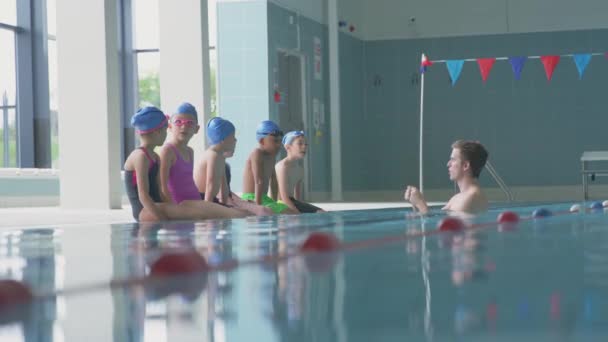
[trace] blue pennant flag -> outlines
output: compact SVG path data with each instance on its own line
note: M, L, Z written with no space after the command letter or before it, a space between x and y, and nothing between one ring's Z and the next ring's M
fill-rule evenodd
M579 73L579 79L582 79L584 72L588 65L591 59L591 54L576 54L572 56L574 60Z
M515 79L518 80L520 79L522 70L527 59L527 57L523 56L517 56L515 57L509 57L509 61L512 67Z
M461 73L464 64L464 60L448 60L447 59L446 64L452 83L453 87L454 86L458 79Z

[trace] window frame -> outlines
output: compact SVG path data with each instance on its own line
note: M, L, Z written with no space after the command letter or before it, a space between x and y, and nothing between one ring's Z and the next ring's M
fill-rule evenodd
M9 111L15 111L15 120L17 120L18 112L18 102L17 95L13 104L9 104L8 100L4 97L4 93L0 93L0 120L2 120L2 125L3 133L0 139L2 139L3 157L0 161L0 168L7 168L11 167L10 152L10 147L11 143L9 127ZM15 79L12 80L14 83L16 93L19 94L17 78L18 78L17 71L17 46L16 42L18 33L24 32L22 28L4 22L0 22L0 31L5 31L12 32L13 34L14 65ZM19 158L17 155L16 161L19 165ZM19 153L18 148L19 144L17 141L17 154ZM19 132L17 132L17 136L19 136Z

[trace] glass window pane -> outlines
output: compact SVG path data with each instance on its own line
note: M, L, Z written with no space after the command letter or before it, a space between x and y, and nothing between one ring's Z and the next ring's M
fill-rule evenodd
M9 130L9 167L18 167L17 160L18 149L17 136L16 109L11 109L8 114Z
M52 40L48 40L48 60L49 82L50 108L53 109L57 109L58 104L57 91L57 54L56 41Z
M209 51L210 55L210 87L211 93L210 91L211 115L212 117L218 115L217 110L217 69L218 71L217 64L217 50L214 49Z
M58 162L59 158L58 131L58 114L57 69L57 60L56 41L50 40L48 42L48 58L49 80L49 100L50 116L51 144L51 154L52 162L51 167L54 168L60 167Z
M16 117L16 109L1 108L0 111L0 167L10 167L14 168L17 167L17 155L18 151L17 142Z
M159 5L158 0L134 0L133 3L134 30L135 40L135 49L154 49L159 48Z
M0 109L0 167L5 167L5 158L4 160L5 153L4 132L4 124L3 115L7 109Z
M213 47L217 46L217 23L216 25L217 19L217 0L208 0L208 15L209 37L209 46Z
M5 24L16 25L16 0L0 0L0 22Z
M47 34L52 35L56 35L56 0L47 0Z
M15 58L15 39L13 31L0 29L0 107L7 101L8 105L14 105L16 102L16 89Z
M160 61L158 52L153 52L149 53L138 53L136 56L137 60L138 72L139 107L154 105L152 106L160 107L160 90L159 75Z

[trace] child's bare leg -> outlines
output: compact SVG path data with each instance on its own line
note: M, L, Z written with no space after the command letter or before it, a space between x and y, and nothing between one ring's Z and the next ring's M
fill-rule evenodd
M238 218L249 216L244 211L226 207L218 204L206 201L198 200L188 200L180 203L178 206L184 208L184 211L188 211L189 214L196 215L193 219Z
M157 217L150 211L145 208L143 208L140 213L139 216L139 222L157 222L159 221Z
M214 203L201 201L195 200L197 201L185 201L180 204L156 203L157 206L161 213L165 215L167 220L199 220L217 218L237 218L249 216L249 213L243 210L228 208ZM158 218L151 212L144 208L139 215L139 222L159 222Z
M195 210L192 208L190 208L171 203L156 203L157 207L164 213L169 220L196 220L200 219L201 214L200 210ZM142 214L146 215L148 214L144 214L145 208L140 215L140 221L142 221Z
M290 208L288 208L281 212L282 215L295 215L300 214L299 212Z
M274 215L274 212L269 208L262 206L257 205L253 203L248 202L239 198L237 199L233 199L233 203L235 207L236 208L241 209L258 216L263 216Z

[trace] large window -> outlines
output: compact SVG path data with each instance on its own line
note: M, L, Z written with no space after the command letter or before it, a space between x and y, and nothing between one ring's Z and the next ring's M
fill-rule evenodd
M44 7L38 6L38 1L32 2L23 0L0 0L0 167L59 167L58 118L60 111L58 104L56 24L56 0L45 0L46 13L39 13ZM127 30L129 45L126 50L134 54L128 53L128 62L124 70L130 75L127 79L128 86L124 96L128 98L124 105L125 116L130 117L135 108L147 105L162 106L160 99L159 64L160 59L159 42L159 0L131 0L123 2L129 8L126 22L131 24ZM217 114L217 54L215 49L217 40L216 25L216 0L207 0L209 17L210 73L211 84L210 95L212 115ZM48 89L45 81L43 86L35 80L46 80L43 76L48 69ZM41 33L46 34L47 40L42 42L34 38ZM34 120L35 126L32 132L32 125L20 125L19 122L30 122ZM37 22L35 18L45 18L46 23ZM20 92L16 89L18 85L25 90ZM35 70L27 70L33 65ZM48 109L46 102L48 94ZM42 65L46 67L36 68Z
M0 167L17 167L26 168L55 166L58 154L57 135L57 100L55 26L55 0L26 1L18 0L0 0ZM48 40L41 40L37 37L44 37L48 30ZM50 74L47 85L47 70Z
M15 26L17 25L16 15L17 11L16 0L0 0L0 23Z
M0 3L0 167L18 167L17 114L17 99L16 97L17 91L15 38L17 30L16 23L16 0L1 0Z
M148 105L161 106L160 99L160 92L159 71L160 67L159 34L159 25L158 0L133 0L133 14L134 28L133 36L138 85L138 93L139 97L137 103L140 107ZM210 93L212 115L216 115L217 101L216 91L217 69L217 61L215 48L217 39L216 28L216 0L208 0L209 28L211 95Z
M138 52L136 61L138 69L137 71L138 77L138 83L139 107L148 106L153 106L160 107L160 82L159 77L160 61L158 52Z
M49 102L50 116L49 121L51 141L51 164L53 168L59 168L59 162L58 121L58 108L57 75L56 23L56 0L47 0L47 36L48 58L49 86Z
M133 113L137 108L152 105L162 108L160 92L160 58L162 51L160 51L160 33L159 0L122 0L121 4L122 48L123 72L123 100L122 104L123 120L123 139L122 154L124 159L138 143L138 139L134 135L129 123ZM217 62L215 49L216 35L216 0L207 0L209 16L210 72L211 86L210 92L211 108L211 115L217 115L216 79Z
M159 48L159 7L158 0L133 0L133 6L134 28L134 45L136 57L135 62L137 66L138 93L139 97L137 102L139 107L147 106L151 105L160 107L160 90L159 71L160 67Z

